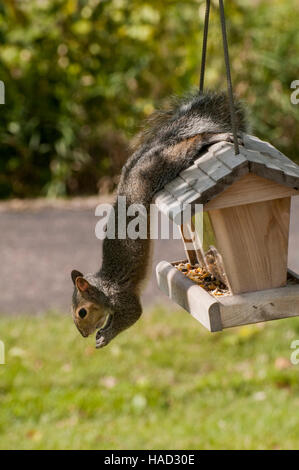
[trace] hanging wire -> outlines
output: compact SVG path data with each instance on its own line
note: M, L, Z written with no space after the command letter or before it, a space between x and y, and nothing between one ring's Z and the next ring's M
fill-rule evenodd
M226 67L227 85L229 101L231 122L234 139L234 143L235 153L237 155L239 154L238 133L236 119L234 101L232 84L230 66L229 54L227 36L226 30L225 13L224 9L223 0L219 0L220 17L221 21L222 33L224 53Z
M230 66L229 52L228 45L226 28L225 15L223 0L219 0L219 5L222 34L223 44L225 63L226 67L227 87L229 103L232 131L234 138L234 145L235 153L237 156L240 152L239 151L238 135L237 122L235 112L234 100ZM205 75L207 45L209 24L210 8L211 0L206 0L206 6L204 26L202 49L201 69L200 74L200 82L199 86L200 92L203 92Z
M204 26L203 40L202 47L202 58L201 63L200 80L200 84L199 86L200 92L203 92L204 84L205 73L206 57L207 44L208 34L209 21L210 7L210 0L207 0L206 3L205 19Z

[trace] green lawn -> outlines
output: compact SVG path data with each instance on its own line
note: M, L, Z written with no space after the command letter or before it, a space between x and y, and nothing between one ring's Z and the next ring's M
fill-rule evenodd
M180 311L171 312L161 308L145 314L138 324L115 340L108 348L98 351L94 349L94 337L84 339L77 333L70 317L50 313L39 317L0 318L0 339L6 343L6 365L0 365L0 449L255 449L293 449L299 446L299 366L290 365L290 343L299 337L299 319L285 320L257 326L245 327L215 334L208 333L191 317Z

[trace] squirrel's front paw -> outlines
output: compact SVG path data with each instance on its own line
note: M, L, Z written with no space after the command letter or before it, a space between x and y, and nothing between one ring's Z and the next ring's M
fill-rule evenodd
M113 327L114 316L110 314L106 323L104 327L98 330L96 334L96 348L99 349L105 346L112 340L115 335Z
M96 335L96 349L99 349L107 345L109 342L108 338L105 335L103 331L99 330Z

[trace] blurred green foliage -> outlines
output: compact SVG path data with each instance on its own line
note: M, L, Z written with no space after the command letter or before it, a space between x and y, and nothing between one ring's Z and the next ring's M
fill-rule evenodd
M204 8L203 0L178 1L112 0L9 0L0 3L0 79L6 84L6 105L0 107L0 197L49 195L88 194L96 192L103 183L103 177L112 178L118 174L128 152L127 143L140 126L141 121L157 107L163 107L170 95L181 94L198 83ZM298 17L298 0L249 1L240 0L226 2L235 93L249 104L255 134L270 141L290 157L295 158L299 119L298 107L290 103L290 83L299 77L298 56L299 40ZM213 7L209 39L206 83L209 88L225 88L224 69L218 13Z

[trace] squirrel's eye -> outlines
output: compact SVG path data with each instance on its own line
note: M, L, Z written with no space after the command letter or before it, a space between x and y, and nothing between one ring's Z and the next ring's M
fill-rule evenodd
M87 314L87 313L86 309L82 308L81 308L78 313L80 317L81 318L83 319Z

